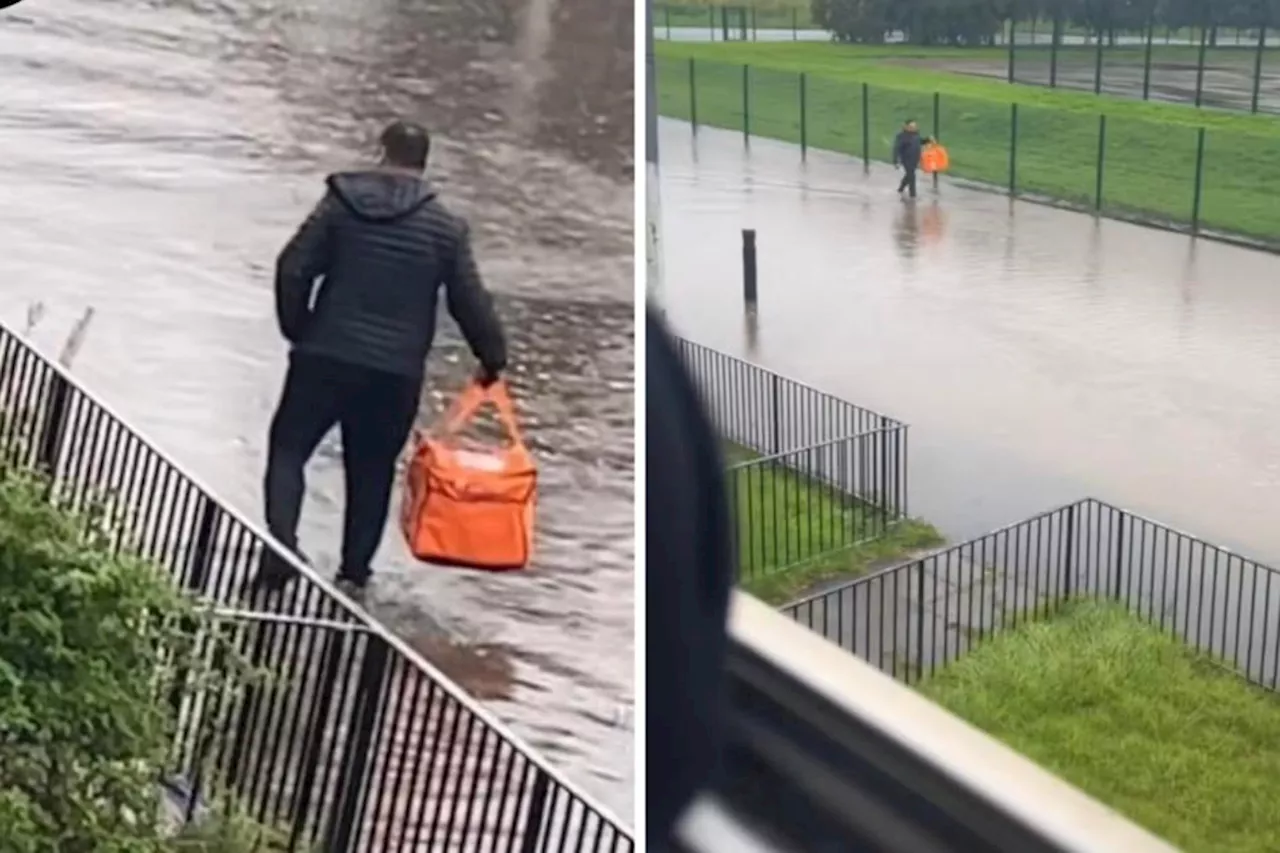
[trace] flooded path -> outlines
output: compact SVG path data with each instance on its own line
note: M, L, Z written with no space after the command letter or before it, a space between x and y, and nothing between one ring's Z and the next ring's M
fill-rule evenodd
M96 313L72 370L117 410L236 505L259 517L265 431L282 379L286 351L275 327L270 281L276 253L320 193L324 172L369 161L382 123L401 113L421 120L436 133L431 169L447 201L471 218L481 264L509 329L516 392L541 469L538 554L533 572L496 577L413 565L389 529L369 606L625 819L631 816L633 668L632 5L591 0L476 0L464 4L341 0L207 2L33 0L0 14L0 154L5 162L0 320L20 330L30 304L46 306L36 343L54 352L87 307ZM335 568L342 486L336 435L311 467L302 545L326 574ZM444 319L426 409L465 379L465 352L451 321Z
M740 134L700 127L695 144L687 124L665 120L661 124L665 299L676 329L698 341L750 359L911 424L911 511L937 523L951 539L965 538L1088 495L1133 509L1275 565L1280 564L1280 376L1280 258L950 186L924 190L914 205L894 196L895 172L875 164L866 177L859 161L815 151L803 167L796 147L755 138L745 154ZM760 315L753 330L746 322L741 297L740 228L758 229Z

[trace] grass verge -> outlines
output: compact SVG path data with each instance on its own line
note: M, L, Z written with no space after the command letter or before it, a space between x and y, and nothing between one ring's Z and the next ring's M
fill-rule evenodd
M851 498L829 485L736 445L725 445L724 454L729 467L728 484L736 526L739 584L747 591L771 605L786 604L822 583L860 576L873 568L907 559L914 553L943 543L937 530L922 520L904 519L892 524L877 507Z
M689 60L694 58L697 122L790 142L801 141L800 74L805 72L804 138L810 146L862 156L864 136L862 84L868 85L865 133L871 159L889 160L892 140L904 118L917 117L924 132L936 133L949 148L952 175L1008 189L1012 163L1016 189L1087 207L1096 205L1100 149L1102 182L1101 209L1104 213L1184 224L1193 221L1199 127L1206 128L1199 214L1200 227L1267 241L1280 241L1280 207L1273 200L1280 187L1280 160L1271 155L1280 141L1280 118L1207 110L999 82L909 64L956 53L952 48L858 47L818 43L714 44L663 42L657 46L659 108L663 115L689 120L693 113ZM749 66L745 109L743 65ZM1100 115L1107 115L1105 136L1101 135ZM965 50L965 56L979 56L983 50ZM1018 104L1015 133L1012 104ZM939 110L934 121L934 92Z
M1280 849L1280 825L1274 818L1280 787L1280 699L1215 666L1176 639L1163 634L1114 605L1082 600L1051 620L1031 624L995 638L919 686L925 695L1187 851L1258 853Z

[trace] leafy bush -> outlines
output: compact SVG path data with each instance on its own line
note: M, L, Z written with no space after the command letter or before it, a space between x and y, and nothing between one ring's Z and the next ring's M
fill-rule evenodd
M203 624L196 609L155 566L116 547L100 513L73 512L49 502L49 483L33 475L0 468L0 833L3 853L156 853L175 850L226 851L260 849L257 844L200 846L167 838L157 790L176 728L176 715L166 699L180 672L200 671L194 627Z

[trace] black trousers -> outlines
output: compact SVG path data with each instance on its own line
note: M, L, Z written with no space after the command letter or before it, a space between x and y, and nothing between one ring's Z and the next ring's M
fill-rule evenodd
M917 183L916 179L917 173L916 167L903 165L903 176L898 188L898 192L905 190L909 190L909 195L913 198L917 196Z
M305 486L304 469L322 439L333 426L340 426L346 487L340 576L359 582L367 581L386 521L397 459L412 428L419 405L421 379L366 368L318 356L295 352L291 357L282 395L271 424L265 486L266 521L272 534L296 552L297 530Z

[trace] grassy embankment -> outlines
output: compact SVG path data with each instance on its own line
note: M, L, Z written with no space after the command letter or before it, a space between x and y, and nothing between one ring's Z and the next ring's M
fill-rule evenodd
M1052 620L1029 624L990 641L919 686L930 698L1190 853L1258 853L1280 850L1280 822L1275 821L1275 805L1280 796L1280 699L1211 664L1183 644L1110 604L1080 601Z
M723 449L730 472L727 483L732 493L731 508L737 520L740 586L765 602L779 606L795 599L821 583L860 576L873 569L908 559L913 553L939 545L943 538L930 524L916 519L902 520L885 531L882 513L870 505L852 503L831 487L780 465L757 465L734 474L733 466L753 460L757 454L730 444ZM881 538L851 547L847 544L883 530Z
M933 132L933 93L940 92L939 135L951 154L951 175L1004 188L1010 183L1011 102L1018 104L1016 189L1081 205L1093 205L1096 188L1100 113L1107 114L1103 200L1104 212L1186 223L1192 219L1198 127L1206 127L1200 224L1206 228L1280 242L1280 159L1272 155L1280 144L1280 118L1218 111L1005 83L928 67L958 54L951 48L857 47L808 43L715 44L660 42L658 92L662 114L687 120L690 116L689 58L696 58L698 124L741 130L743 125L742 65L750 65L750 134L797 143L800 139L799 74L806 71L806 131L809 146L857 155L863 154L861 83L868 83L868 150L873 159L888 160L893 136L905 117L916 116L925 132ZM962 51L968 59L1003 55L998 48Z

